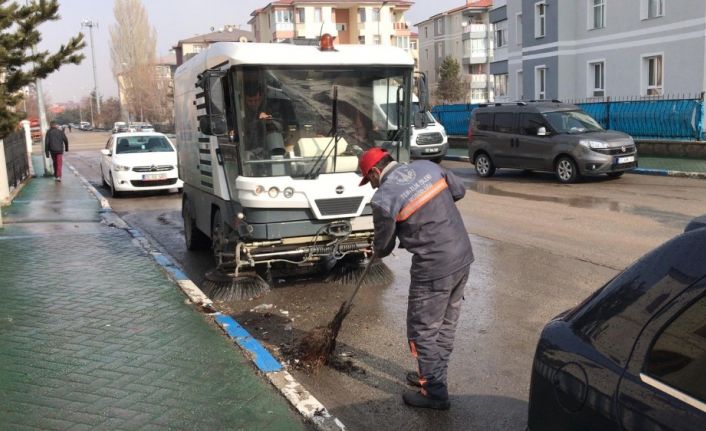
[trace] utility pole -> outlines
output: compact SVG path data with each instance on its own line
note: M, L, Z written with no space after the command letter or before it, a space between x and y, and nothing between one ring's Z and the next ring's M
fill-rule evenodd
M99 116L101 112L100 104L100 100L97 85L97 79L95 57L93 37L93 27L98 27L98 23L93 21L89 19L86 19L81 22L81 26L89 28L91 50L92 60L93 73L94 85L94 94L96 101L96 111Z

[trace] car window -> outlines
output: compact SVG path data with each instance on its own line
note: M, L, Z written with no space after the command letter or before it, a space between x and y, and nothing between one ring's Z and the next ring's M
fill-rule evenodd
M579 133L595 132L604 130L592 117L583 111L577 110L579 111L568 111L548 112L544 114L544 116L552 127L555 130L559 133L566 133L570 134Z
M494 121L494 131L505 133L516 133L516 115L512 113L496 113Z
M478 113L475 115L476 127L479 130L492 130L493 115L489 113Z
M676 237L644 256L617 276L603 287L588 304L572 316L572 325L581 336L589 341L598 349L604 352L618 364L625 365L637 337L646 323L662 307L695 282L706 276L706 268L703 264L706 259L706 229L698 229Z
M657 337L648 353L644 370L646 374L676 389L702 401L706 403L706 347L706 295L702 297L682 311Z
M544 119L541 115L533 113L522 113L520 116L520 133L526 135L536 135L539 127L546 127L546 123Z
M116 149L116 154L137 153L164 152L174 152L173 148L164 136L128 136L118 138Z

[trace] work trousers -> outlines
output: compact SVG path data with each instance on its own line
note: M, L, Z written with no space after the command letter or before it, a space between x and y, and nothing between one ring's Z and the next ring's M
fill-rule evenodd
M51 152L51 156L53 164L54 170L54 176L57 178L61 178L62 176L63 153L59 153Z
M455 332L458 320L465 287L469 274L470 265L444 278L423 282L412 280L410 284L407 318L407 334L412 354L417 360L422 392L435 399L448 399L447 374L448 363L453 347Z

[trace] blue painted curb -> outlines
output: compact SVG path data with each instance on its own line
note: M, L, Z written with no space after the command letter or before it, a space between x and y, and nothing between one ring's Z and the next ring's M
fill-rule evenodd
M217 313L215 319L230 337L234 339L239 346L250 353L253 361L260 370L265 373L280 371L283 369L282 365L254 338L241 326L235 320L229 316Z
M650 175L664 176L668 176L670 175L670 171L662 169L654 169L640 168L636 168L629 172L631 172L632 173Z

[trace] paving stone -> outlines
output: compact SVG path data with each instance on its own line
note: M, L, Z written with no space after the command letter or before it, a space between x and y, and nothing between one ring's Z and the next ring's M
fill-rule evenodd
M135 245L127 232L99 224L98 203L68 171L60 186L43 178L34 178L5 212L5 228L0 229L0 424L0 429L120 430L149 429L246 429L271 430L308 428L280 394L263 379L238 348L209 319L184 303L184 296L143 250Z

